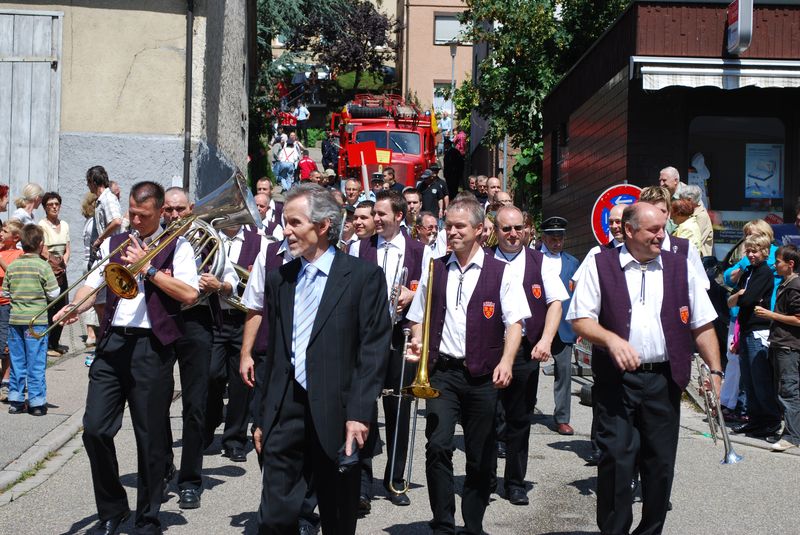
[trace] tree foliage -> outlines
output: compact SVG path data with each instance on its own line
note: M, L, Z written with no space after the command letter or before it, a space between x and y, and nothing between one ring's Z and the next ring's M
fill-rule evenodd
M540 187L543 140L542 123L542 104L545 97L558 81L624 9L630 0L485 0L466 0L467 10L461 17L467 28L467 38L473 42L487 44L489 52L479 65L479 75L476 86L479 101L477 111L488 119L489 129L484 141L488 143L497 143L507 134L512 144L521 150L512 173L528 201L533 201Z
M361 79L364 73L381 74L384 63L394 60L394 51L396 44L391 38L395 30L396 23L377 10L373 4L365 0L356 0L348 3L346 9L335 18L315 16L306 18L303 26L297 28L287 43L288 49L296 51L305 51L311 53L317 62L327 65L332 71L342 73L355 72L354 88L358 88Z

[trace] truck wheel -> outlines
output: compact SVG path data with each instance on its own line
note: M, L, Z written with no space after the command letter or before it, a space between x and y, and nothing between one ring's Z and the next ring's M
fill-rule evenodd
M348 109L350 116L354 118L377 118L389 116L389 111L382 107L350 106Z

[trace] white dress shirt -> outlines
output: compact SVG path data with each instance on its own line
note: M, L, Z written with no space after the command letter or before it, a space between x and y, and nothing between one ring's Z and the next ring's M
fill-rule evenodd
M516 253L505 253L498 247L495 252L495 258L507 264L506 271L511 280L516 281L522 285L526 267L526 254L524 249ZM546 299L546 303L549 304L554 301L565 301L569 299L569 295L557 272L543 268L541 273ZM531 290L523 288L523 293Z
M582 275L585 268L586 263L589 258L593 257L597 254L599 254L602 250L607 248L607 246L596 245L587 254L583 261L578 268L571 278L573 281L577 282ZM611 242L614 244L614 247L621 247L622 243L616 241L617 240L612 238Z
M399 278L399 274L403 267L406 243L405 238L401 231L396 236L388 241L383 237L378 234L377 241L377 265L383 269L387 287L388 297L391 297L392 289L395 284L395 275ZM361 240L350 246L349 254L355 257L359 256Z
M480 248L468 262L466 268L461 268L454 252L447 260L448 273L446 291L447 306L439 352L457 358L466 358L466 340L467 308L477 284L484 262L485 252ZM500 292L500 303L503 313L503 321L506 327L530 317L531 313L524 293L518 291L518 282L514 280L506 268L502 277ZM421 323L424 317L427 277L427 267L406 317L412 322Z
M639 262L634 259L625 246L620 249L619 261L623 269L631 304L630 315L630 333L628 341L638 353L642 363L668 361L668 352L661 323L661 312L663 297L663 264L660 256L646 264L644 275ZM570 321L581 318L598 319L601 307L601 298L599 280L595 256L587 258L584 272L577 284L566 319ZM717 316L709 297L693 269L687 268L690 317L689 322L690 329L696 329L714 320Z
M242 302L245 307L262 314L264 303L264 294L266 274L266 258L267 248L262 241L262 247L249 275L248 281L242 296ZM282 264L286 264L293 259L286 242L285 239L278 249L277 254L283 257Z
M560 279L560 276L562 265L561 253L552 253L543 241L541 245L541 251L544 257L543 260L543 266L542 271L554 271Z
M263 236L266 231L267 226L275 221L276 217L276 205L274 199L271 199L270 201L262 223L264 227L263 229L258 229ZM283 241L284 235L282 225L282 221L278 221L278 223L271 234L275 241Z
M219 232L226 255L226 260L222 278L222 282L231 284L232 294L236 296L240 279L232 265L238 261L245 238L244 228L242 226L234 236L230 237L223 232ZM230 310L236 308L224 299L220 299L220 304L223 309ZM267 240L261 235L260 247L260 251L266 249ZM240 266L247 270L249 266Z
M145 301L144 280L143 276L137 276L138 292L133 299L120 299L117 306L111 325L116 327L151 328L151 324L148 315ZM199 279L192 246L182 236L176 239L176 246L172 266L166 266L172 269L172 276L199 291ZM108 262L108 259L102 265L103 267L92 272L85 281L85 285L94 289L99 287L104 282L103 271ZM110 239L105 239L101 245L100 250L100 255L103 259L108 256L110 251ZM154 237L162 233L160 226L152 235ZM144 238L146 244L149 238Z

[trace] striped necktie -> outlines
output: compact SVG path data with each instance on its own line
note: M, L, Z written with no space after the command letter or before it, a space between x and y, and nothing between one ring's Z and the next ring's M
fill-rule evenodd
M294 373L295 380L306 390L306 369L305 364L306 352L310 337L320 298L313 282L318 272L318 268L311 264L307 264L303 277L296 289L295 297L293 337Z

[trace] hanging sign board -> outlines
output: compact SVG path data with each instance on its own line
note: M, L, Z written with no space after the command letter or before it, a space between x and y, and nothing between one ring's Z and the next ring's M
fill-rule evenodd
M747 50L751 44L753 31L753 0L735 0L727 7L727 21L726 40L727 50L730 54L738 56Z

